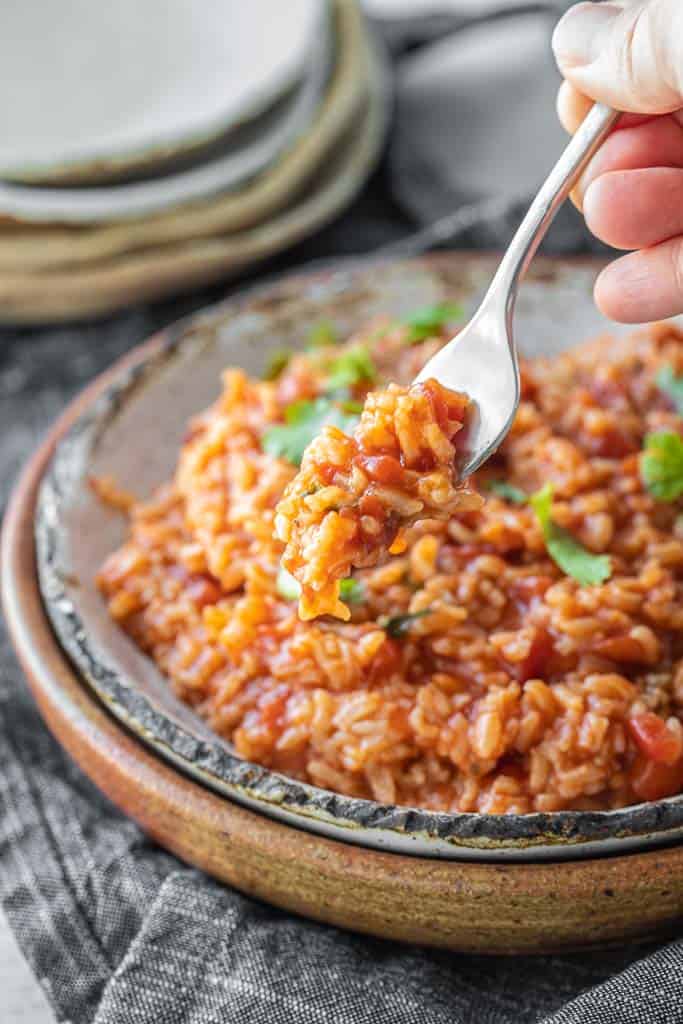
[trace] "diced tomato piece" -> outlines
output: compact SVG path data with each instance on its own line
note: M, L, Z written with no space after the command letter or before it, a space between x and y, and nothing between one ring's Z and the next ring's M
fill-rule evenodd
M386 680L393 672L397 670L401 662L401 646L398 641L390 637L387 637L377 651L372 661L370 669L370 673L372 681L379 680Z
M536 628L526 657L518 662L505 662L506 668L519 682L523 683L530 679L544 676L547 663L554 650L553 640L549 633L543 628Z
M450 436L454 432L453 428L464 421L468 401L461 395L452 392L442 386L435 379L430 379L419 386L430 401L436 419L443 432Z
M356 460L361 467L369 477L384 485L400 485L404 477L403 470L398 459L390 455L359 455Z
M386 508L378 498L370 493L365 493L360 499L359 504L359 510L361 515L382 520Z
M207 605L215 604L220 600L221 594L220 586L212 579L207 576L197 575L190 578L185 588L185 592L189 598L198 608L202 608Z
M433 472L436 464L436 460L432 452L424 451L415 458L411 460L410 468L415 471L422 474Z
M514 755L505 755L498 760L496 768L497 773L515 779L521 783L525 783L527 778L527 771L518 756Z
M321 479L326 485L332 484L337 472L337 467L330 463L326 462L324 463L318 463L316 468Z
M200 608L208 604L215 604L220 600L221 592L219 584L207 573L193 573L180 563L175 563L167 567L168 574L181 583L184 594Z
M583 439L591 454L601 457L615 459L622 458L637 451L639 446L637 440L625 434L616 428L612 428L599 435L590 435Z
M628 722L630 732L639 749L646 757L655 762L670 766L674 764L683 757L683 744L680 736L669 728L664 720L652 712L645 712L631 717Z
M532 401L536 397L538 390L537 381L533 378L531 369L527 367L522 369L520 376L520 399L524 402Z
M670 765L655 761L640 753L631 768L631 786L637 797L644 801L656 800L675 795L683 788L683 758Z

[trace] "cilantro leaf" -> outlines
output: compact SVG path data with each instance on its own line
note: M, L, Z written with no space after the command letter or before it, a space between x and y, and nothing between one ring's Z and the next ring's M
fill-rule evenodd
M301 594L301 586L294 576L284 567L280 567L276 580L276 589L279 595L286 600L291 601L298 600ZM365 589L362 582L352 577L340 580L340 599L350 605L363 603L365 597Z
M359 415L363 412L364 403L358 400L347 398L343 393L340 397L340 405L343 411L347 413L357 414Z
M298 600L301 593L301 587L299 583L291 573L283 567L280 567L276 580L276 587L278 594L286 600Z
M299 399L289 404L284 411L284 417L286 425L297 425L306 421L310 413L313 404L310 399Z
M463 314L462 307L456 304L445 302L428 307L424 307L417 310L404 319L405 325L410 328L408 339L408 344L413 344L423 340L435 334L449 322L462 318Z
M656 380L657 387L671 399L679 415L683 416L683 376L677 377L672 366L669 365L661 368L657 375Z
M300 465L305 448L320 432L324 425L332 425L350 434L358 423L358 416L344 411L342 407L327 398L319 398L314 400L303 399L289 405L285 411L285 423L271 426L264 431L261 440L263 451L275 457L284 459L296 466Z
M644 451L641 456L640 469L642 480L649 491L657 501L673 502L683 494L683 439L678 433L671 431L662 431L647 435L644 444Z
M312 349L334 345L337 340L337 332L331 320L323 319L313 326L308 334L307 343L307 348Z
M503 480L494 479L486 481L485 488L487 491L518 505L523 505L527 503L528 499L528 495L521 489Z
M341 389L350 387L362 381L373 382L378 375L369 350L365 345L357 345L337 357L330 365L328 371L327 391L332 392Z
M365 598L365 589L362 582L352 577L349 577L341 580L340 585L340 596L341 600L348 604L359 604L363 602Z
M612 570L610 556L593 554L584 547L566 530L552 521L553 486L547 483L542 489L530 496L529 501L533 508L540 523L548 552L557 565L568 575L574 578L582 585L596 585L604 582L610 577Z
M291 349L287 348L280 348L273 351L266 365L263 375L263 380L270 381L277 379L288 364L293 353Z
M398 638L408 633L413 622L429 614L432 610L430 607L416 612L389 617L384 624L383 627L388 635L394 638Z

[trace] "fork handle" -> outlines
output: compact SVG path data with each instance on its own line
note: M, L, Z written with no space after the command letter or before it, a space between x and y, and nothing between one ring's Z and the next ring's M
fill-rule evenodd
M494 277L488 294L500 293L499 289L504 289L507 296L508 307L507 312L511 317L517 291L521 280L557 212L588 163L619 118L620 112L597 102L588 114L537 193L512 240Z

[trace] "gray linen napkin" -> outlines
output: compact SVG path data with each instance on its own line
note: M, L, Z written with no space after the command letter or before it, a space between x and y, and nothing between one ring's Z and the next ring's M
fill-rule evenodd
M683 1019L683 944L627 949L585 955L509 959L461 956L417 949L357 936L293 917L242 896L186 867L152 843L90 784L43 727L4 634L0 629L0 898L23 951L61 1021L76 1024L327 1024L578 1024L669 1024ZM505 189L471 190L458 170L458 154L468 135L463 128L451 153L442 145L443 120L435 119L435 134L422 134L418 168L405 146L430 97L433 52L405 52L406 39L394 38L398 91L396 135L388 158L354 208L327 230L270 265L275 271L308 260L391 245L409 252L431 243L503 243L512 231L524 203ZM17 470L66 401L92 376L151 331L220 294L215 288L182 301L126 313L95 326L0 332L0 497L4 503ZM570 214L570 229L561 228L552 246L565 249L584 247L587 240L580 222ZM449 43L444 45L443 119L448 101L458 102L448 78L455 68ZM461 203L461 213L411 237L410 230L451 212ZM549 147L545 129L538 131L539 168ZM515 189L533 188L520 172ZM459 167L477 166L473 152ZM487 142L484 123L478 139ZM0 991L0 1022L5 1023ZM417 40L413 22L409 42Z

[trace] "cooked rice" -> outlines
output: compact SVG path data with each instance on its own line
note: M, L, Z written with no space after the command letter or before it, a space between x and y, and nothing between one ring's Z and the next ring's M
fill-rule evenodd
M327 613L347 621L351 612L340 599L340 581L354 568L365 568L376 564L384 553L398 553L406 547L402 535L411 524L428 518L449 519L456 511L480 507L482 498L456 485L457 475L455 437L464 425L468 404L467 398L441 386L435 379L406 388L393 384L367 396L358 426L351 436L334 426L325 426L305 451L299 473L288 486L276 510L275 528L278 538L286 544L281 564L300 582L299 616L307 620Z
M639 453L646 433L664 429L683 433L683 422L655 381L664 365L683 375L683 336L667 325L625 340L600 339L550 361L538 360L523 367L523 397L513 429L499 452L472 483L487 496L484 508L457 508L448 521L424 520L406 530L404 550L378 565L353 571L363 588L348 623L328 618L302 623L294 600L278 591L278 571L285 544L274 535L275 510L297 467L262 450L264 429L282 421L285 406L324 393L328 363L341 348L295 356L277 381L254 381L238 370L226 371L221 398L191 424L174 479L148 501L130 507L130 539L105 562L98 579L112 614L167 675L177 694L234 744L240 756L341 793L424 808L499 813L610 808L676 793L683 789L683 503L656 501L641 482ZM610 555L612 576L599 586L581 586L551 561L533 508L487 491L491 479L504 480L530 494L549 481L555 486L553 518L590 551ZM407 385L444 338L409 346L403 329L374 324L351 342L370 345L380 379ZM354 400L363 400L371 382L362 380L352 388Z

